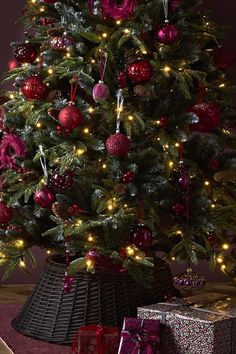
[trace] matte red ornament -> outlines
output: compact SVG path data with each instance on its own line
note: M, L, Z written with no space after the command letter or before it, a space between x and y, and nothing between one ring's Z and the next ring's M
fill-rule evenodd
M147 249L148 248L152 246L154 240L152 230L146 226L142 224L138 224L131 232L130 237L130 243L134 244L135 246L141 250Z
M120 71L118 74L118 84L119 88L123 89L124 88L127 86L127 82L126 73L125 71Z
M214 50L213 59L214 65L218 68L224 70L228 69L236 63L236 51L233 49L228 47L222 46L220 46Z
M167 23L162 27L157 29L156 34L157 37L160 42L164 44L169 45L173 43L177 40L179 36L179 32L175 25Z
M122 0L124 1L118 3L118 1L112 0L101 0L101 10L104 16L114 19L118 20L122 20L130 18L130 17L133 13L137 5L137 1L135 0Z
M56 198L54 193L47 187L45 187L40 190L40 191L35 193L34 198L35 203L40 207L45 208L51 207L54 202L55 202Z
M153 69L149 61L142 60L129 64L127 67L127 73L129 78L133 83L138 84L143 83L150 80L152 77L153 73Z
M65 50L74 45L75 45L76 42L75 42L74 38L65 36L55 36L51 38L50 43L51 48L57 50Z
M20 64L25 63L32 63L36 60L37 56L37 49L33 44L29 43L24 43L17 45L13 52L16 59Z
M13 210L12 208L7 206L7 205L4 201L0 201L0 224L6 224L12 219L13 215Z
M36 75L34 75L28 78L23 81L22 90L25 96L29 99L35 100L39 100L44 98L46 93L46 89L47 89L42 80L40 76Z
M129 171L125 173L122 177L122 181L125 183L130 183L134 181L135 177L135 173L133 171Z
M81 124L83 123L83 116L80 110L76 107L75 106L73 102L70 102L69 105L61 110L58 117L60 124L65 128L71 130L76 128Z
M159 125L159 127L164 129L167 128L169 122L169 118L165 116L164 116L160 118L160 121L158 125Z
M191 131L195 131L207 133L211 133L212 132L219 126L220 122L220 111L219 106L215 103L204 103L206 102L195 105L189 111L196 114L199 118L199 122L197 123L190 124L190 129Z
M8 62L8 66L9 70L13 70L19 67L19 64L17 60L15 59L12 60Z
M74 183L74 173L70 170L64 170L66 171L62 174L60 174L59 168L57 168L50 174L49 179L48 186L56 190L60 190L62 191L71 189Z
M120 157L124 156L129 152L130 148L130 140L126 135L119 133L115 133L108 138L106 142L106 147L107 151L110 155Z
M39 23L43 26L48 26L53 24L57 21L53 18L47 17L42 17L41 19L40 17Z

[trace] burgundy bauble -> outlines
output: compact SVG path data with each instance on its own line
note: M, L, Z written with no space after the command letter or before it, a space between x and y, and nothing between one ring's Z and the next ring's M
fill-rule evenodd
M162 27L157 29L156 34L157 37L160 42L164 44L169 45L173 43L177 40L179 36L179 32L175 25L167 23Z
M13 209L7 205L4 201L0 201L0 224L6 224L12 219L13 215Z
M123 269L122 263L118 264L119 263L114 263L112 258L109 257L101 254L98 250L94 248L89 250L86 255L85 258L93 263L93 266L96 266L108 271L123 272L127 270L124 267Z
M67 129L60 125L59 124L56 128L56 131L58 135L61 135L65 137L68 136L71 132L71 130L69 129Z
M135 246L141 250L147 249L148 248L152 246L154 240L152 230L146 226L142 224L140 224L138 225L132 229L130 236L130 243L134 244Z
M50 45L52 49L59 50L65 50L72 46L76 43L73 37L61 36L53 36L50 41Z
M25 96L29 99L37 99L39 100L44 98L46 93L46 87L43 82L40 76L36 75L33 75L23 81L22 90Z
M71 130L76 128L81 124L83 123L83 116L80 110L76 107L75 106L73 102L70 102L69 105L61 110L58 117L60 124L65 128Z
M60 174L59 168L57 168L50 174L49 179L48 186L56 190L62 190L60 191L69 190L72 188L74 181L74 173L70 170L64 170L66 171L62 174Z
M181 5L181 2L183 1L179 0L170 0L169 5L170 10L174 12L180 9Z
M169 118L165 116L164 116L160 118L159 122L158 126L159 124L159 127L164 129L167 128L169 122Z
M43 187L40 191L35 193L34 198L35 203L40 207L45 208L51 207L53 203L54 203L56 199L55 195L52 190L51 190L47 187Z
M194 113L198 116L199 120L198 123L190 124L190 130L192 131L196 131L200 132L209 133L213 132L219 125L220 121L220 111L219 106L215 103L199 103L190 109L190 112Z
M190 180L187 174L183 173L179 178L179 182L180 186L182 189L186 189L188 188L190 184Z
M126 135L119 133L115 133L108 138L106 142L106 148L108 153L113 156L117 156L119 157L124 156L129 152L130 148L130 140Z
M43 26L48 26L53 24L57 21L53 18L49 17L41 17L39 21L39 23Z
M15 59L12 60L8 62L8 66L9 70L13 70L19 67L19 64L17 60Z
M220 46L214 50L213 59L214 65L218 68L224 70L228 69L236 63L236 51L231 48L223 46Z
M123 89L124 88L127 86L127 81L126 72L124 71L120 71L118 74L117 81L118 79L118 84L119 88Z
M135 177L135 173L133 171L129 171L125 173L122 177L122 181L125 183L130 183L134 181Z
M213 170L211 171L215 171L219 170L220 166L220 163L218 159L214 158L210 160L208 164L209 169Z
M173 205L172 209L176 215L183 215L185 212L185 208L186 210L185 206L179 203L175 203L177 204Z
M153 73L153 69L149 61L143 60L139 60L128 65L127 68L127 73L129 78L133 83L138 84L143 83L150 80L152 77Z
M69 213L74 216L77 216L86 214L86 211L77 204L75 203L71 205L68 209Z
M93 97L96 102L101 101L102 101L106 100L110 93L110 89L109 88L103 81L98 81L100 82L96 84L93 89Z
M37 49L33 44L29 43L23 43L16 46L13 52L16 59L20 64L25 63L32 63L36 60L37 56Z

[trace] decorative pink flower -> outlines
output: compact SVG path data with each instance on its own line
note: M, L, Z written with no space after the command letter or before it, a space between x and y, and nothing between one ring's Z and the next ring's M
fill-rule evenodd
M136 0L124 0L122 4L117 4L117 2L113 0L102 0L101 3L102 3L101 8L104 15L117 20L123 20L129 18L133 13L137 5L137 4Z
M14 134L7 134L5 135L4 135L0 144L0 168L4 168L9 167L13 169L16 167L15 160L15 158L21 157L24 158L26 157L26 145L24 141L21 138Z

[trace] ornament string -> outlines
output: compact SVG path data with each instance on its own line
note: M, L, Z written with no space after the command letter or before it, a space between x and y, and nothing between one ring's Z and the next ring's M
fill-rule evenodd
M121 113L123 110L124 102L124 98L122 89L119 89L117 92L117 96L116 94L117 100L117 116L116 129L116 133L120 133L121 114Z
M169 0L162 0L163 7L164 11L165 19L165 23L168 23L169 22L168 18L168 14Z
M71 90L70 101L72 104L75 100L76 94L77 94L78 84L78 77L75 76L72 80L71 86Z
M43 170L44 176L47 182L48 178L48 173L47 164L46 157L44 152L43 147L42 145L39 145L39 150L41 155L40 160L41 165Z
M106 69L108 57L107 53L106 52L105 54L102 48L100 51L100 82L103 83L104 81L104 77Z

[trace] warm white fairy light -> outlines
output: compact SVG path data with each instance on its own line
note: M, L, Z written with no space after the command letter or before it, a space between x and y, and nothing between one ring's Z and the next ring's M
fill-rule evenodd
M225 243L222 245L222 247L224 250L228 250L229 248L229 244Z

